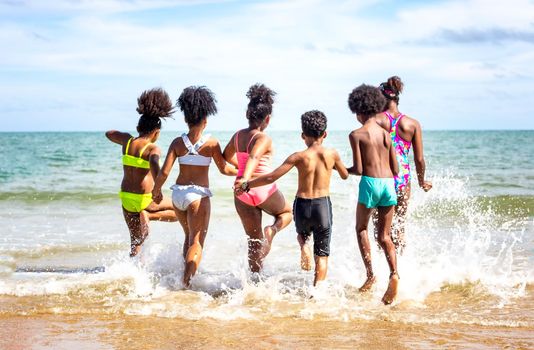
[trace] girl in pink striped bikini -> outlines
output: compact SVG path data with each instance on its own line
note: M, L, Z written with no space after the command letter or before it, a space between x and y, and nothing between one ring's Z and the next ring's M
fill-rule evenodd
M270 250L272 240L275 234L288 225L292 219L292 208L274 183L250 189L249 193L243 193L235 197L235 206L248 238L248 254L249 266L252 272L259 272L262 268L263 261ZM263 132L269 124L271 116L274 92L262 84L256 84L249 89L247 96L250 100L246 114L249 126L235 133L224 150L224 157L229 162L234 163L237 157L238 171L237 178L247 181L258 176L272 171L271 160L273 149L271 138ZM263 211L275 218L274 224L266 226L262 231L262 215Z
M395 179L395 184L397 195L397 205L395 208L395 214L394 223L392 229L392 238L396 248L402 252L406 244L404 236L405 224L408 203L411 192L411 177L409 159L408 157L410 149L413 144L414 154L414 158L418 182L419 186L426 192L432 188L431 182L425 180L425 162L423 152L422 130L418 121L401 113L398 109L399 99L399 94L402 92L404 84L399 77L395 76L389 78L386 82L380 84L379 88L387 100L384 112L377 116L377 123L390 133L397 157L399 165L399 172Z

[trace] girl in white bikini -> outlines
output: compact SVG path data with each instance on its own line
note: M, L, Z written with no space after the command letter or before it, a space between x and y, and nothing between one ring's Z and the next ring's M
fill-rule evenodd
M163 166L156 179L153 191L153 198L156 203L162 198L161 189L169 174L176 159L180 165L178 177L175 184L170 188L173 190L172 199L176 214L185 234L183 253L185 264L183 280L184 285L188 287L191 279L197 270L201 259L204 242L207 233L210 215L210 198L212 194L209 188L209 165L213 159L220 172L225 175L235 176L237 172L235 166L227 163L223 157L218 140L207 135L202 135L207 123L207 116L217 113L216 101L212 92L205 87L190 86L182 91L177 103L184 115L190 131L174 139L170 146Z

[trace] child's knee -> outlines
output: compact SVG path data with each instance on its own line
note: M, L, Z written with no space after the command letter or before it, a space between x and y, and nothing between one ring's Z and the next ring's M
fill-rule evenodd
M356 224L355 229L357 234L360 235L365 235L367 234L368 226L369 225L363 224Z
M387 246L393 243L389 234L383 234L385 233L378 235L378 241L381 246Z

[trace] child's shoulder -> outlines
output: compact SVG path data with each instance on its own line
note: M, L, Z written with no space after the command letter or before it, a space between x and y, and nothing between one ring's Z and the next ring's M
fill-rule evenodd
M349 135L349 138L354 138L352 139L360 138L363 136L368 134L368 132L362 127L359 128L352 131L351 132Z

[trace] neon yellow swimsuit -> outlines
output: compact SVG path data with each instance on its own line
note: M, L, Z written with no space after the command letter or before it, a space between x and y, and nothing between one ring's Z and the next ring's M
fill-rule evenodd
M128 154L129 147L131 142L134 138L130 138L128 142L125 150L125 154L123 155L122 160L123 165L139 168L148 169L150 169L150 165L149 161L142 158L142 154L151 143L150 142L145 145L141 150L139 156L140 157L136 157Z
M119 196L121 200L123 208L129 212L138 213L140 212L150 205L152 201L152 193L146 193L142 194L119 191ZM123 165L128 166L145 169L150 169L150 165L149 161L142 158L142 154L151 143L147 143L141 150L138 157L133 156L128 154L129 147L131 142L133 138L130 138L127 144L122 160Z

